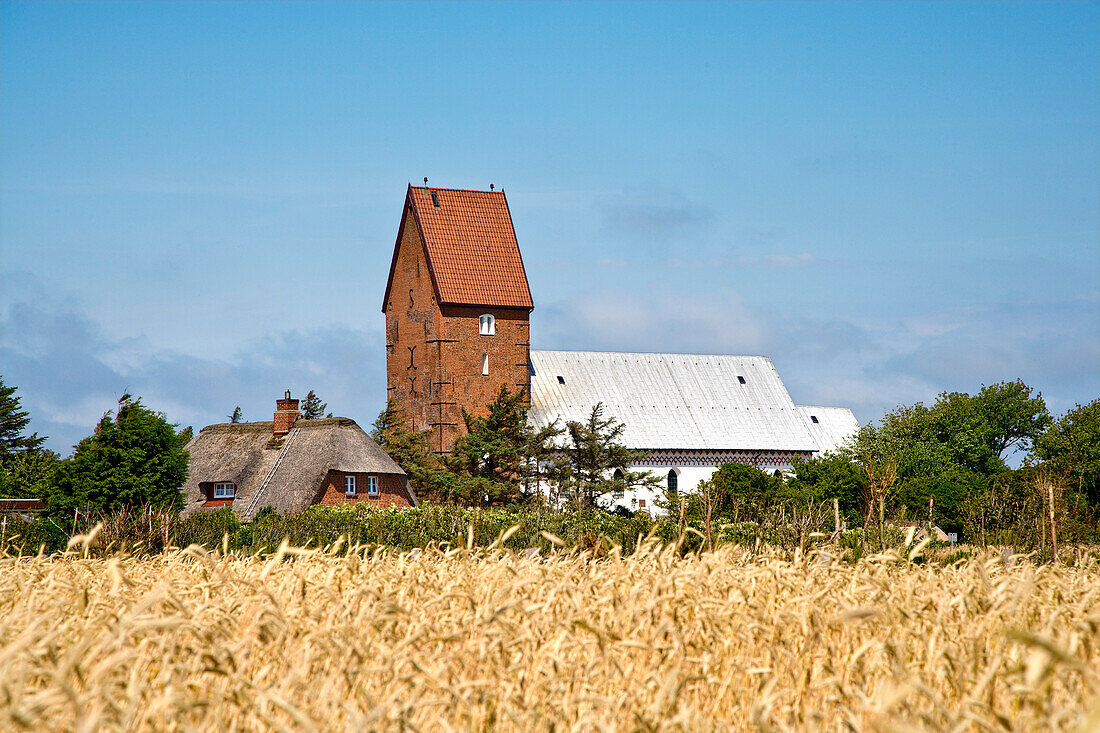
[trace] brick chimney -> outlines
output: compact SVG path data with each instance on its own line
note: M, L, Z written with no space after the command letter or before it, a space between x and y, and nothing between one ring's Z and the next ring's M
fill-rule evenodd
M291 399L291 394L288 389L285 393L284 399L280 399L276 401L277 408L274 414L274 427L273 431L275 437L280 437L285 435L289 432L291 427L300 415L299 406L299 399Z

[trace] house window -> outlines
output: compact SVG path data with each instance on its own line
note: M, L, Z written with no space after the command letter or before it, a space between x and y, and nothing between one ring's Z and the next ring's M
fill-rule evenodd
M565 384L565 380L563 376L559 375L558 374L557 379L558 383L563 385Z
M225 483L216 483L214 486L213 499L233 499L235 496L235 484L227 482Z
M623 471L619 469L615 469L613 476L613 480L617 481L621 481L624 479L624 475ZM616 489L612 494L613 499L623 499L624 493L622 490Z
M344 487L345 495L353 496L357 493L356 486L356 476L345 476L344 481Z
M479 335L495 335L495 317L490 314L484 314L479 317Z
M814 424L818 424L819 420L817 416L814 415L810 415L811 419Z
M367 476L367 494L371 496L377 496L379 493L379 489L378 478L374 476Z
M487 376L489 373L489 358L487 353L484 353L482 359L482 374Z
M746 384L746 380L743 376L739 376L737 377L739 384L745 385Z
M639 502L639 507L643 509L646 508L646 500L644 499L640 499Z
M678 490L678 477L675 469L668 471L667 480L668 491L672 494L676 494Z

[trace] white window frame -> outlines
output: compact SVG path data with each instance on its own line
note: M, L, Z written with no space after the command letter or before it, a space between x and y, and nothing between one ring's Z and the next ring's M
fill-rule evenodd
M344 476L344 492L346 496L353 496L357 494L356 477L354 476Z
M379 481L377 476L367 476L367 496L379 496Z
M479 318L479 335L495 335L495 316L488 314L482 314Z
M214 499L235 499L235 484L231 482L220 482L214 484L213 493L212 495Z
M489 376L489 357L488 353L484 353L482 359L482 376Z

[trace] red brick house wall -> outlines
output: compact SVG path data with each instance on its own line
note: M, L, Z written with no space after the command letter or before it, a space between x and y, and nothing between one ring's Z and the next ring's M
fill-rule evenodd
M392 474L347 473L332 470L327 473L316 504L327 506L334 506L359 503L368 503L375 506L404 508L412 506L412 501L403 476ZM372 475L379 477L379 495L370 497L367 492L367 477ZM349 475L356 476L356 496L349 496L344 493L344 478Z

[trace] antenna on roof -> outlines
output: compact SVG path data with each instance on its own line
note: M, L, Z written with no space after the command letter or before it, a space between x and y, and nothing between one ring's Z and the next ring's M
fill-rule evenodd
M428 179L429 178L425 177L423 179L425 185L427 185L428 181Z

